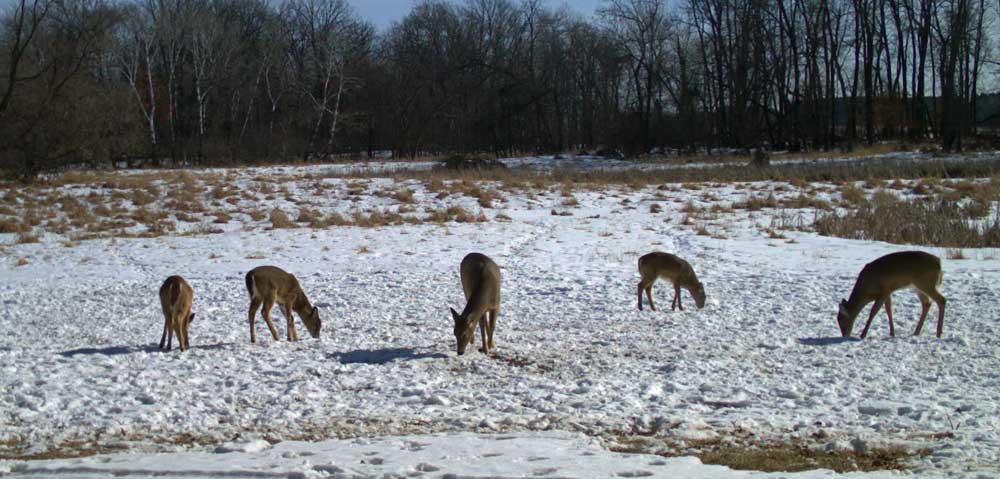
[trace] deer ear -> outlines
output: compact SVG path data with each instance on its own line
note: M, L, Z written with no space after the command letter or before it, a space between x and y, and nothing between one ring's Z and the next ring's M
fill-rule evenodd
M456 312L453 308L449 308L455 322L458 323L460 320L460 314Z
M187 320L189 323L193 321L195 316L195 314L194 313L190 313Z

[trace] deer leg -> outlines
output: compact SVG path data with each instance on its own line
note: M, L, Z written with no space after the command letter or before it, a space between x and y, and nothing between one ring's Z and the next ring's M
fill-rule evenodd
M931 298L935 301L938 307L938 320L936 333L936 337L941 338L943 331L943 323L945 306L947 301L941 294L936 291L930 293Z
M889 325L889 333L890 337L894 337L894 325L892 316L891 301L891 294L886 297L884 305L888 317Z
M676 302L676 306L682 311L683 311L683 307L681 301L681 297L680 286L678 283L674 283L674 299Z
M170 320L169 316L165 315L165 320L163 328L163 332L161 336L161 339L159 343L159 350L163 350L166 342L168 333L170 329Z
M179 314L175 314L173 324L174 330L178 340L178 345L179 349L183 352L187 349L186 344L184 340L184 334L183 330L184 326L184 320Z
M498 308L491 311L490 314L488 333L489 333L489 348L492 350L494 347L494 332L497 319L498 312Z
M274 301L265 299L263 304L262 315L272 335L273 340L275 341L279 340L277 331L270 317L270 312L274 305Z
M298 339L297 333L295 329L294 322L294 318L292 314L292 308L288 305L283 305L281 309L284 315L286 316L287 326L286 336L288 341L297 341Z
M918 290L917 294L922 306L921 314L914 332L914 336L919 335L924 323L929 310L931 304L931 300L929 296L922 292Z
M637 305L639 310L642 311L643 308L642 303L642 297L643 291L645 287L643 280L640 280L637 287L638 301Z
M261 305L261 300L252 297L249 312L249 321L250 331L251 343L256 343L255 326L255 317L257 312Z
M651 291L653 282L651 282L646 286L645 291L650 308L652 311L656 311L651 295Z
M485 311L479 320L479 324L482 344L484 346L479 350L485 354L488 354L489 350L488 327L487 314Z
M865 338L867 334L872 321L875 316L880 308L881 308L884 301L883 299L877 299L872 308L868 319L860 337L861 339Z

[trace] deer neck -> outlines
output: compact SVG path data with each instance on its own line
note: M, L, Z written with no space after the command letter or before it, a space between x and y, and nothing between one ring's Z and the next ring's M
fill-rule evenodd
M304 315L312 310L311 304L302 292L299 292L294 298L291 305L292 309L301 315Z
M484 314L488 308L488 293L487 288L479 287L474 291L461 314L461 317L468 321L476 320Z
M861 292L861 288L856 286L847 300L847 308L852 318L857 316L864 307L866 305L875 299Z

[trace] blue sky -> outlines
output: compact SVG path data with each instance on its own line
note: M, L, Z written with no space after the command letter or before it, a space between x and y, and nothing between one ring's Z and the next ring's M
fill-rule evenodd
M360 17L373 23L380 30L386 28L394 21L401 20L418 0L348 0ZM603 0L542 0L550 8L557 8L565 4L584 15L590 17Z

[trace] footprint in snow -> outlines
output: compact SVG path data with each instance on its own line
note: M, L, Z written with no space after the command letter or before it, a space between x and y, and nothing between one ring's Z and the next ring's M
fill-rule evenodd
M549 467L547 468L543 468L535 469L531 472L533 476L543 476L552 474L559 471L559 468Z
M404 448L405 450L413 452L417 452L423 450L430 444L411 441L405 443Z
M421 463L416 466L416 470L422 472L435 472L440 470L440 468L436 466L429 464L425 463Z
M345 470L335 465L331 464L325 465L317 465L313 466L313 470L324 473L329 474L334 474L343 473Z
M653 460L655 461L651 461L648 465L655 466L663 466L667 465L667 462L663 460Z
M503 456L503 454L501 453L487 453L481 457L488 458Z
M619 477L630 478L646 477L650 477L654 475L653 473L648 471L637 470L635 471L628 471L620 472L616 475Z
M536 456L531 456L533 457L528 457L526 460L530 462L534 462L547 460L549 459L548 457Z
M374 465L381 465L385 463L384 459L377 457L370 457L372 458L362 460L361 462L364 463Z

